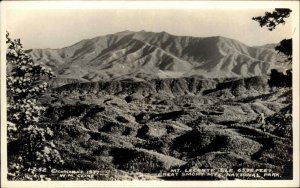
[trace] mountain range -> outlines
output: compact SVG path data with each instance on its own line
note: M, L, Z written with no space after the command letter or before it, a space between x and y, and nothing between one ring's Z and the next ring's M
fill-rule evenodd
M248 46L236 40L218 36L203 38L184 36L175 36L165 32L157 33L141 31L139 32L125 31L119 33L83 40L71 46L60 49L35 49L28 51L35 62L43 62L55 72L56 78L49 81L49 88L38 100L46 109L41 120L53 130L53 140L65 164L53 167L59 170L88 171L95 170L102 173L89 177L81 174L65 177L58 173L51 175L52 180L208 180L280 180L293 178L292 101L292 87L270 87L270 69L283 67L276 51L272 49L276 44L272 44L253 47ZM239 170L246 169L267 169L273 173L255 172L244 176ZM217 173L198 173L197 169L213 169ZM11 158L17 158L13 150ZM175 175L162 175L170 172ZM221 169L230 169L230 173ZM267 174L279 174L275 177Z
M158 33L142 31L137 32L129 31L125 31L83 40L73 45L59 49L36 49L28 50L34 61L41 62L52 68L58 78L71 80L75 79L79 81L90 81L128 79L128 78L138 80L142 79L173 78L196 76L203 78L216 78L247 77L265 75L269 73L272 68L283 69L282 65L278 62L280 58L274 50L261 46L251 47L236 40L219 36L207 37L203 38L187 36L175 36L163 31Z

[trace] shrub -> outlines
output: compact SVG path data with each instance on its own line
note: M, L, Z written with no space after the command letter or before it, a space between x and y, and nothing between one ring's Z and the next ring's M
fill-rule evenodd
M47 179L46 175L54 166L63 162L57 149L52 139L53 137L53 133L51 129L43 124L38 123L45 109L44 107L39 106L38 97L47 91L47 84L44 80L54 77L51 69L46 69L42 64L38 64L33 62L30 56L23 51L20 39L11 40L7 31L6 37L7 51L6 50L7 64L7 90L8 106L7 110L8 124L8 150L12 150L16 148L9 148L15 145L10 143L18 143L18 151L15 151L13 155L8 155L8 179L13 180L36 180Z
M283 73L276 70L277 69L272 69L271 72L270 79L268 81L269 86L272 87L292 87L292 72L291 70L287 70L285 75Z
M287 138L292 138L292 114L286 113L288 114L283 115L279 113L276 114L271 116L266 119L266 122L273 125L275 128L273 132L275 135Z

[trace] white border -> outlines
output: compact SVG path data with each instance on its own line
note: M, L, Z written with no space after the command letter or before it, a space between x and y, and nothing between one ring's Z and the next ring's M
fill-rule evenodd
M106 1L53 1L49 2L45 1L7 1L1 3L1 50L1 83L1 158L1 187L90 187L198 187L202 186L209 187L294 187L299 187L299 80L299 1L208 1L152 1L114 1L110 2ZM7 172L6 139L6 104L2 102L6 100L6 84L5 77L6 73L5 58L5 51L6 47L5 40L5 10L10 9L252 9L256 8L269 10L270 9L284 7L293 9L292 15L295 32L293 36L293 57L294 59L293 68L293 150L294 180L252 180L216 181L73 181L30 182L26 181L7 181L6 176Z
M8 1L4 2L6 8L21 9L209 9L249 9L253 8L266 9L270 9L278 7L284 7L291 8L296 6L298 2L292 1L235 1L134 1L128 1L123 1Z
M6 26L5 13L5 9L2 2L0 4L0 24L1 22L0 29L0 36L1 48L0 67L1 75L0 79L1 83L1 99L0 97L1 104L1 108L0 106L1 112L1 142L1 187L3 186L3 182L4 178L6 181L6 176L3 176L3 174L7 174L7 155L6 157L7 149L7 141L6 137L7 133L7 126L6 122L7 116L6 117L7 111L6 102L6 66L6 55Z

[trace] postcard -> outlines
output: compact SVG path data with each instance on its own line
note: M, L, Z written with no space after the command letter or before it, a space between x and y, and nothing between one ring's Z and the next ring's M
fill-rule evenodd
M277 186L286 187L299 185L299 2L294 1L96 1L1 1L1 187L198 187L227 187L264 187Z

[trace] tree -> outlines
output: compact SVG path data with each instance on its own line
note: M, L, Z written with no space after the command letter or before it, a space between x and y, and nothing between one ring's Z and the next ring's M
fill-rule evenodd
M20 39L11 40L7 31L6 37L7 51L6 50L7 68L7 101L8 139L8 178L12 180L39 180L47 178L46 174L54 166L63 162L57 149L53 141L53 133L51 129L43 124L39 123L40 118L44 112L45 108L39 105L38 100L39 96L46 92L47 88L47 84L45 81L52 78L53 76L51 69L47 69L43 64L34 63L30 56L23 51Z
M270 87L291 87L292 85L292 74L290 70L287 70L286 73L287 73L286 75L281 72L275 69L272 69L271 72L270 76L270 80L268 80L268 83Z
M293 12L289 9L283 8L276 8L275 11L271 12L265 12L265 16L260 16L251 18L254 19L252 20L258 21L261 27L265 26L271 31L276 28L279 24L285 24L285 18L287 18L289 17L291 12Z
M253 17L252 20L258 21L261 27L267 27L270 31L274 30L277 26L281 24L285 24L285 19L289 17L292 10L284 8L276 8L275 11L271 12L265 12L264 16ZM285 87L283 86L291 87L292 85L292 69L286 71L286 75L283 74L278 72L277 70L273 69L272 71L271 69L271 74L269 82L270 87ZM275 48L275 49L282 57L284 62L290 64L292 63L292 40L291 38L289 39L283 39Z
M292 10L284 8L276 8L275 11L271 12L265 12L265 15L263 16L253 17L252 20L259 22L260 26L263 27L265 26L266 27L271 31L275 29L278 25L283 24L284 26L285 22L285 19L289 17ZM275 48L275 50L279 52L278 53L283 55L285 58L285 62L291 63L292 61L292 39L283 39Z
M281 112L267 118L270 123L276 126L275 130L274 130L273 134L280 136L291 138L292 136L292 105L290 105L287 112ZM265 16L261 16L252 18L254 20L259 22L261 27L265 26L271 31L276 28L279 24L285 24L285 19L289 17L292 10L288 9L282 9L277 8L272 13L266 11ZM292 87L292 69L286 71L286 75L272 68L270 78L268 82L271 87ZM292 63L292 39L283 39L274 49L284 56L286 60L285 62Z
M276 46L275 49L279 53L284 54L282 55L286 58L284 58L284 61L288 63L292 63L292 39L284 39L279 43L280 44Z

